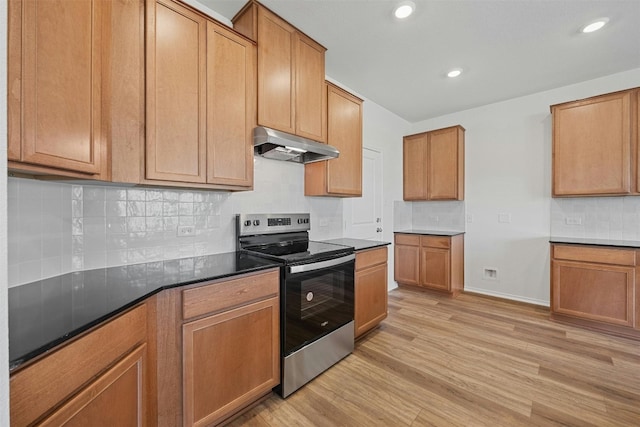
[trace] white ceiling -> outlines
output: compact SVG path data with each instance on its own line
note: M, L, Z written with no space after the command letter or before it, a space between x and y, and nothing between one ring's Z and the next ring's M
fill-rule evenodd
M391 16L393 8L401 0L262 0L263 4L326 47L326 75L409 121L414 122L470 108L558 87L640 67L640 0L414 0L417 6L415 14L402 23ZM230 20L244 4L246 0L197 0ZM599 17L609 17L609 24L597 33L585 34L578 32L582 26ZM448 79L445 74L454 67L462 68L465 72L456 79Z

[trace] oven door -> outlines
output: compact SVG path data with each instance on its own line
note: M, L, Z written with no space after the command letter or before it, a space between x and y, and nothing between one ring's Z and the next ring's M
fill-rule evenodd
M340 258L300 265L287 266L285 271L283 307L283 357L353 320L354 316L354 283L355 255L351 254Z

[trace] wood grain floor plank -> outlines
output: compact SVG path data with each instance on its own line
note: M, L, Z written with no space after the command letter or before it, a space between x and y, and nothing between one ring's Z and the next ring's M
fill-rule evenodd
M389 293L389 315L382 325L357 342L353 353L285 400L275 395L228 424L235 427L326 426L395 426L400 427L449 426L581 426L640 426L640 342L549 321L548 309L536 306L463 293L456 300L441 294L401 288Z

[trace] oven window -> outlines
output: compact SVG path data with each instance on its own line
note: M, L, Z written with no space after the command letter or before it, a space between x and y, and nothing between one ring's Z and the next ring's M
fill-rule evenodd
M283 290L283 310L286 314L282 319L284 356L340 327L353 320L354 312L354 261L350 261L337 266L311 271L286 275Z
M337 287L335 283L344 283L344 273L340 272L324 274L318 277L312 277L301 281L300 304L300 318L304 320L314 316L321 315L322 312L329 310L333 307L338 307L345 303L344 291L344 287L339 285Z

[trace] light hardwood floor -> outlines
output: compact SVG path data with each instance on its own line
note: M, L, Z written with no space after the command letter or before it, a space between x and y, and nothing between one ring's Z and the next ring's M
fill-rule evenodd
M231 426L565 426L640 426L640 342L602 334L551 322L546 308L464 294L455 299L405 288L389 292L389 315L380 327L358 342L353 353L285 400L274 395L232 422Z

